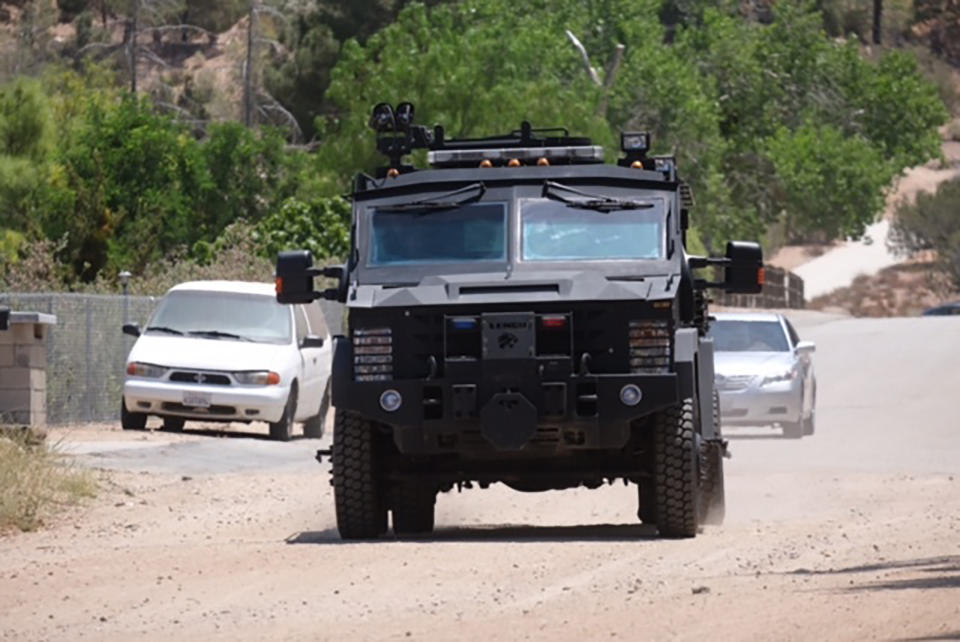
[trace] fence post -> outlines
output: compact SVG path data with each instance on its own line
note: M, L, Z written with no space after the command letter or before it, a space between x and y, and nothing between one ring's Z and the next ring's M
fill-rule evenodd
M92 320L91 297L87 296L85 300L85 362L84 366L85 378L84 411L85 420L88 422L92 421L93 411L92 386L91 366L92 360Z

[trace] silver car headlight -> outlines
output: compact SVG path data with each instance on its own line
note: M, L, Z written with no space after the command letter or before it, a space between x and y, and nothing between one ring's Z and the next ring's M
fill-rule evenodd
M127 375L148 378L161 378L167 373L168 368L152 364L139 362L130 362L127 367Z
M766 375L761 382L761 386L776 383L780 383L795 380L798 375L798 370L793 367L784 372L780 372Z
M240 371L232 373L237 382L241 384L254 385L275 385L280 383L281 379L280 375L276 372L264 370L256 371Z

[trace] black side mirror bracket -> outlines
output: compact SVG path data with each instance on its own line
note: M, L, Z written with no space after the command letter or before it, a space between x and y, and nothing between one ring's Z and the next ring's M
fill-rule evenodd
M134 323L125 323L122 327L123 334L135 337L139 337L141 335L141 331L139 325Z
M347 285L346 277L347 271L344 265L337 265L320 268L314 267L312 253L306 250L283 251L278 255L276 267L276 294L278 302L286 304L305 304L320 298L345 302ZM338 279L338 287L328 288L320 292L315 291L313 280L316 276Z
M765 279L762 250L758 242L732 241L727 243L725 257L689 257L690 269L699 269L709 267L724 267L724 280L719 282L713 282L702 279L696 279L694 284L697 289L718 288L731 293L752 294L757 294L761 292Z

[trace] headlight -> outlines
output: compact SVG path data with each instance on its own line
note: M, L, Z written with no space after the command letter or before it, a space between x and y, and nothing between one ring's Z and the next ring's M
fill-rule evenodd
M258 385L274 385L279 384L281 379L278 373L271 371L262 370L258 371L246 371L234 372L233 375L237 382L241 384Z
M629 344L630 366L632 373L644 373L648 374L669 372L671 363L671 332L668 320L659 319L631 320L629 326Z
M128 375L149 378L159 378L165 375L168 370L168 368L156 365L138 362L132 362L128 364L126 371Z
M775 383L779 383L793 380L797 378L798 372L796 368L792 368L787 371L773 374L769 374L764 377L761 383L761 386Z
M354 328L352 336L354 359L354 377L356 381L390 381L393 377L393 363L392 330L388 328L378 328L370 329Z

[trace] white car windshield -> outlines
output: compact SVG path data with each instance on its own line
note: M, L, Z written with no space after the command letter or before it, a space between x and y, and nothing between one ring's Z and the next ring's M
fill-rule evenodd
M280 304L271 296L208 291L175 291L166 295L145 331L175 335L184 335L221 340L226 339L283 344L290 342L292 334L290 308Z
M789 345L783 328L778 321L753 321L731 320L718 320L711 324L709 335L714 338L715 351L720 352L784 352L789 351Z
M526 261L588 261L611 260L657 260L663 257L665 241L664 234L664 217L662 206L645 209L630 209L603 211L584 209L549 199L535 199L524 202L521 207L522 225L522 259Z

